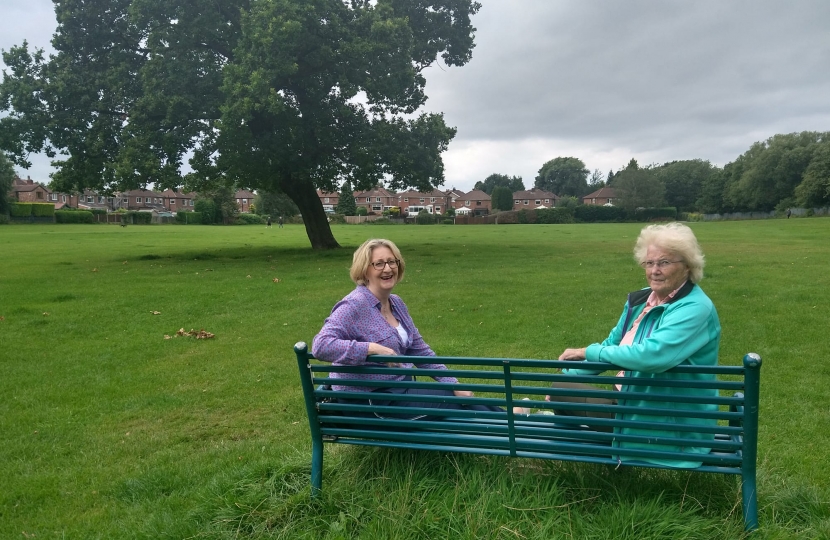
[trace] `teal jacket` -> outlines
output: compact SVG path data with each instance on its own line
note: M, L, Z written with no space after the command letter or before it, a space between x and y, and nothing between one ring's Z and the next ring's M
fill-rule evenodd
M606 340L587 347L585 360L612 364L609 369L624 369L626 377L685 380L715 380L715 375L685 374L665 374L666 370L678 365L717 365L721 328L716 310L712 302L699 286L688 281L669 302L652 308L642 319L631 346L619 346L623 337L643 310L652 289L648 288L630 293L621 317ZM614 442L614 446L650 450L682 451L694 454L708 454L711 449L705 444L712 436L669 430L660 431L629 428L615 428L616 433L636 435L663 436L689 439L689 446L680 447L642 443ZM651 387L647 385L627 385L620 379L624 391L629 391L679 396L718 396L718 389L699 389L683 387ZM689 404L639 400L620 400L618 404L629 406L645 406L706 411L717 411L716 405ZM716 425L716 420L704 420L682 417L659 417L636 414L618 414L618 419L685 424ZM665 466L691 468L700 466L702 462L636 458L623 458L622 461L644 461ZM573 374L597 374L594 370L570 369L562 372Z

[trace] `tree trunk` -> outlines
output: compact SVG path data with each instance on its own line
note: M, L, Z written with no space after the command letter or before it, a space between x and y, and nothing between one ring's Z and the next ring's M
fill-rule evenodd
M326 213L313 185L307 181L291 179L283 183L283 190L298 207L302 216L308 237L311 243L312 248L316 250L335 249L340 247L332 234Z

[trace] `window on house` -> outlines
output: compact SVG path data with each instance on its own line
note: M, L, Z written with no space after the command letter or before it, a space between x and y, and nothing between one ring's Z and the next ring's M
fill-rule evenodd
M87 196L86 198L86 202L88 203L92 203L94 200L93 196Z
M380 197L376 197L376 201L374 202L381 202L381 198Z
M522 202L519 200L514 200L514 204L519 204Z
M468 200L466 201L465 202L465 206L470 206L470 201Z
M242 201L243 205L246 204L247 204L248 200L245 198L243 198Z
M541 200L536 200L535 203L537 205L541 204Z
M37 193L36 191L36 198L39 199L43 199L43 193L38 191Z
M408 202L408 198L404 198L404 202Z
M436 206L435 208L435 212L438 213L442 212L441 211L441 207L440 206Z
M382 206L380 205L373 205L372 208L373 211L380 211L382 210Z
M66 203L67 201L67 197L66 195L62 195L62 202Z
M545 199L545 203L548 204L550 200L549 199Z
M151 198L149 197L146 198L146 203L149 203L147 204L151 203Z
M141 197L137 197L136 199L136 203L141 203Z
M433 196L431 199L430 197L430 202L433 203L435 202L435 198Z
M99 196L98 204L103 204L105 201L105 197L101 196Z
M194 201L192 200L189 201L189 206L193 206L194 205Z
M425 199L424 198L420 198L420 203L424 203L425 201Z
M476 201L476 205L479 206L483 205L482 204L482 201Z
M57 194L51 194L50 196L50 200L55 201L57 201Z
M366 203L370 202L371 197L370 199L370 197L365 197L365 202L368 202Z
M325 197L324 199L324 203L328 203L330 202L330 198L329 197Z
M175 205L176 203L175 199L170 199L170 203L171 205Z
M524 205L528 205L529 203L529 201L528 200L524 200L523 203Z

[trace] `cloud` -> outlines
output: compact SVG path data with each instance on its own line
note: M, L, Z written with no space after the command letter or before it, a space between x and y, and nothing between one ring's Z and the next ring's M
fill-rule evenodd
M467 189L493 172L521 176L529 188L542 163L559 156L580 157L589 169L620 170L633 156L642 164L685 159L705 159L721 166L735 159L753 143L783 132L830 130L830 1L802 0L793 3L774 0L625 0L482 0L482 9L474 18L477 45L469 65L456 69L438 63L426 70L428 111L443 112L447 123L459 131L445 156L446 186ZM0 49L28 38L33 45L46 46L56 25L50 0L0 0L5 12L0 24ZM43 158L32 171L49 169Z

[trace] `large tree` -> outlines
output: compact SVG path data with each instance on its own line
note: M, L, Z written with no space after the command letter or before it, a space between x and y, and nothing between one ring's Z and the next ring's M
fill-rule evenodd
M357 212L357 207L353 189L348 181L343 183L343 184L339 193L338 202L335 211L346 216L354 216Z
M692 211L696 208L696 204L701 195L703 186L717 169L708 161L698 159L694 160L674 161L655 168L653 171L655 175L665 186L666 205L676 207L678 211L687 212Z
M496 173L489 175L484 181L477 181L473 188L483 191L489 195L492 195L493 191L496 187L505 187L512 193L519 191L523 191L526 189L521 176L512 176Z
M425 101L423 71L440 56L447 66L462 66L471 59L474 29L469 19L481 6L473 0L188 0L74 0L55 3L58 26L53 43L58 54L46 60L40 51L30 52L26 43L2 55L9 69L0 88L0 109L11 112L0 124L0 143L23 167L29 151L63 154L53 178L54 189L115 191L154 183L157 189L180 186L207 191L221 185L286 193L300 209L313 248L337 247L315 189L334 191L345 179L361 190L385 180L392 189L415 188L425 192L444 182L441 154L455 134L439 114L413 115ZM192 152L190 164L195 173L183 181L183 159Z
M540 168L539 173L535 180L535 187L543 189L561 196L570 196L581 197L590 192L587 181L589 171L580 159L572 157L558 157L547 162Z
M513 192L505 186L495 186L491 195L491 204L493 209L507 211L513 209Z

